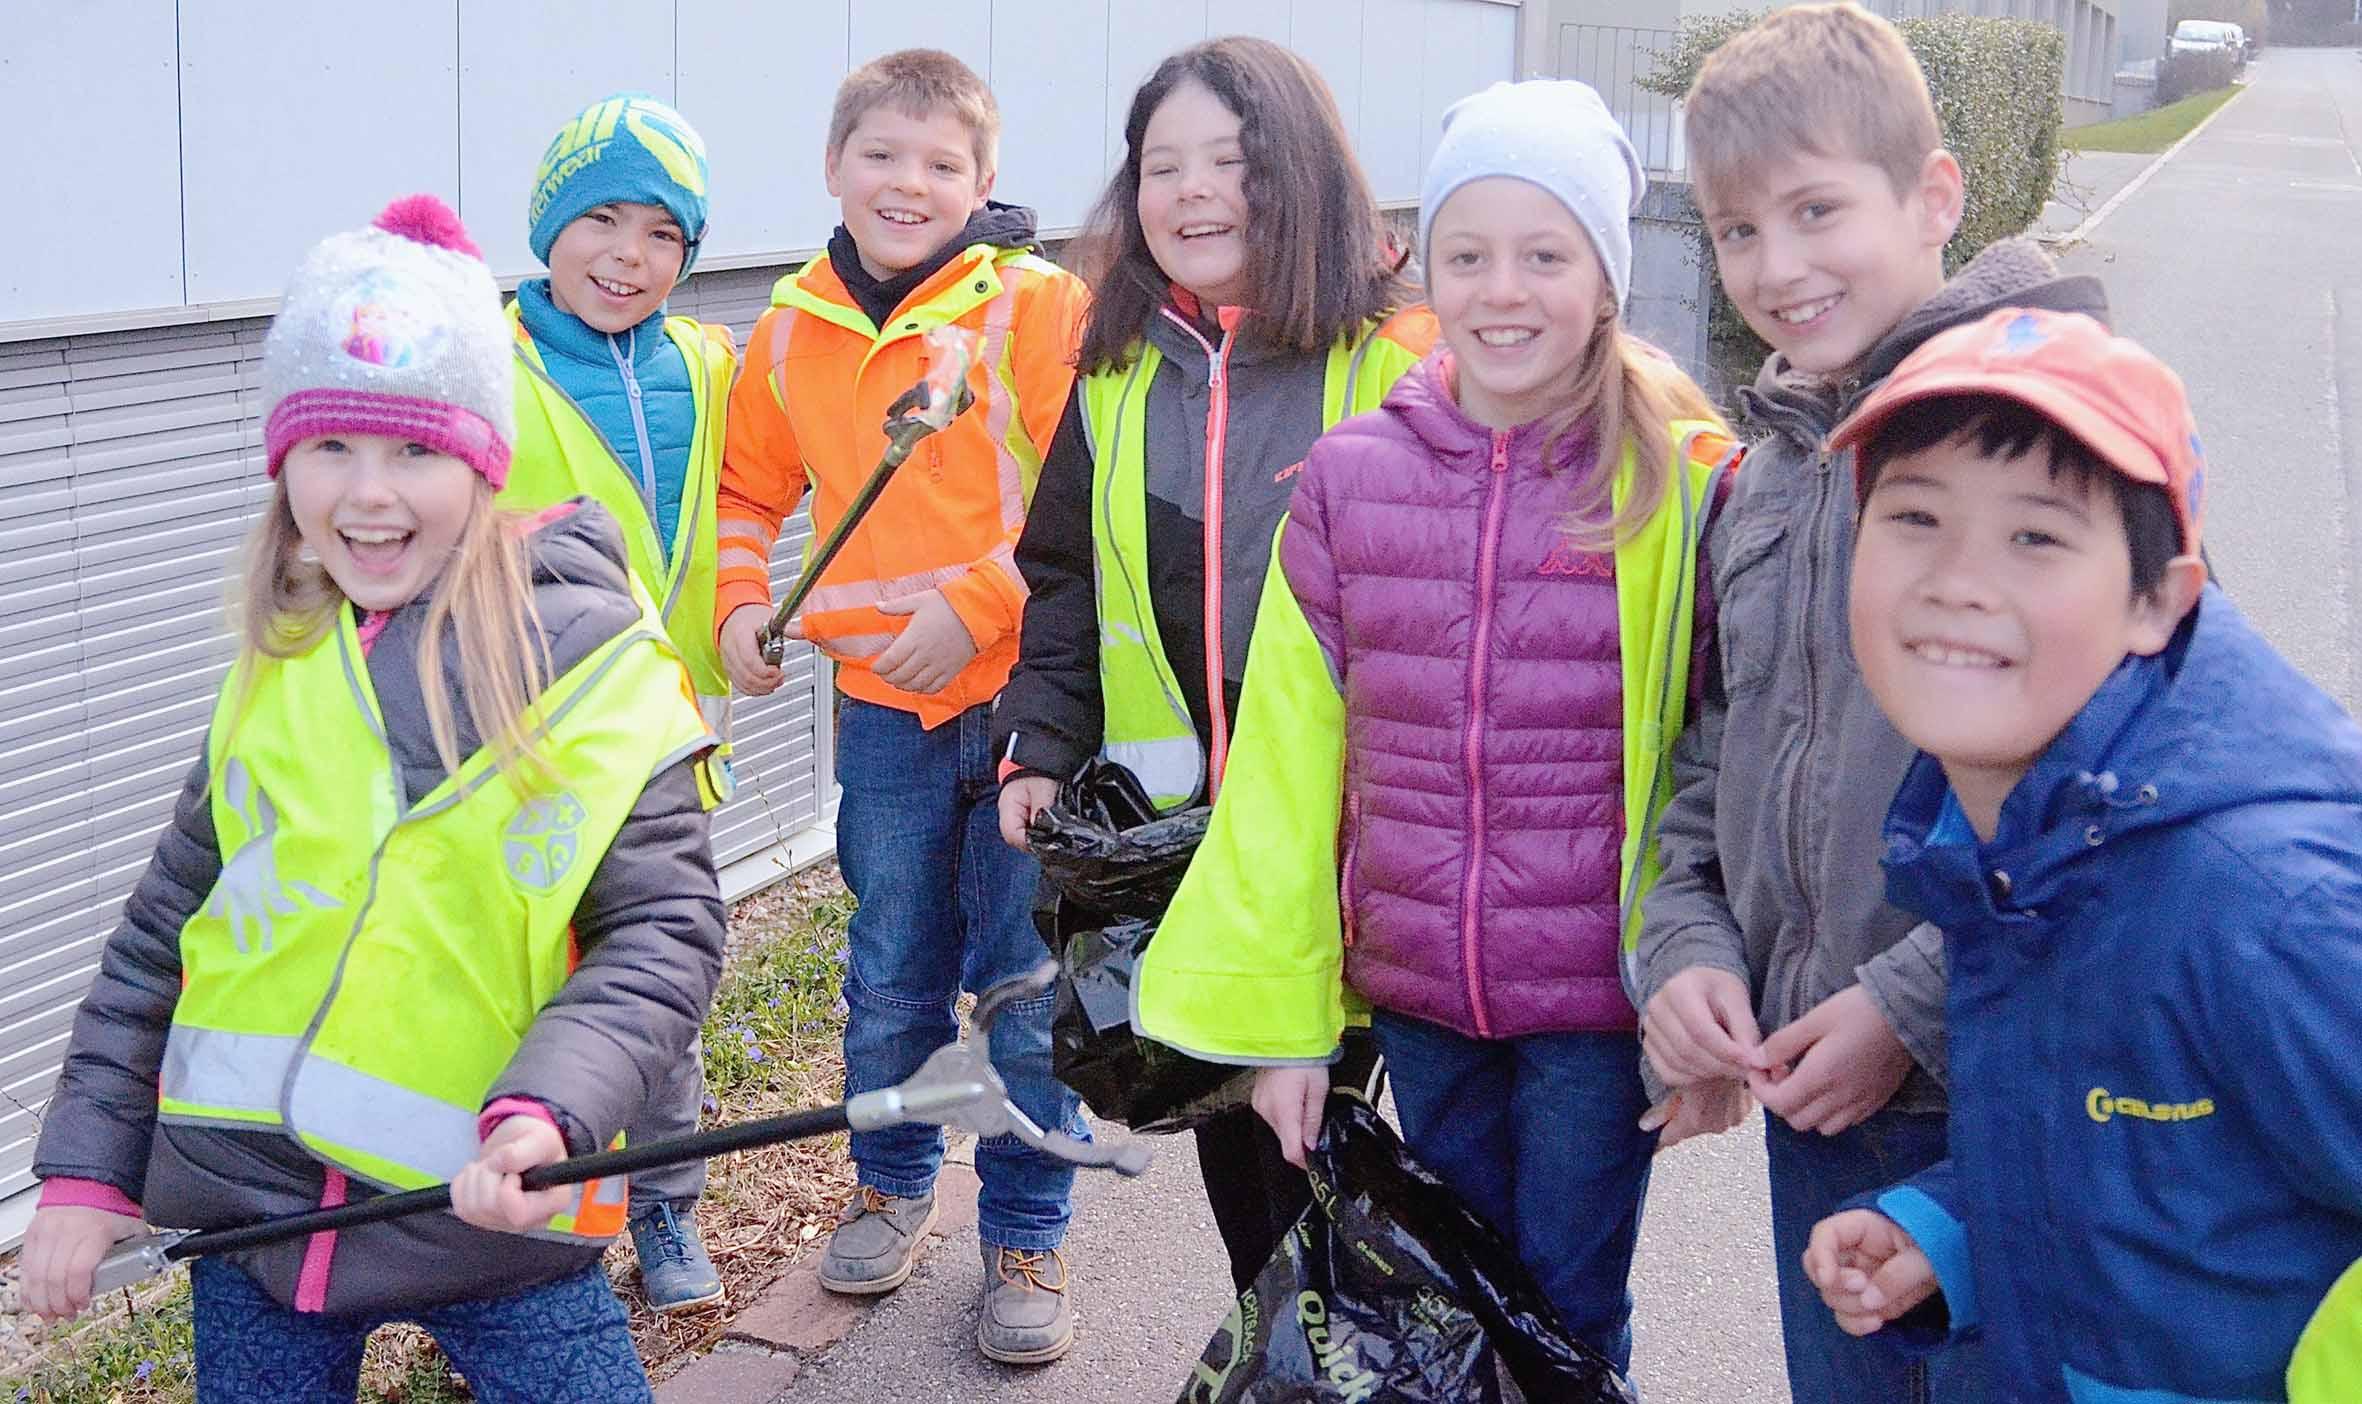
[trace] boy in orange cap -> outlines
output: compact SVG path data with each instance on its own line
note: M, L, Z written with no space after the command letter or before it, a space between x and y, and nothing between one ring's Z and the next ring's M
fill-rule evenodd
M1924 1348L1982 1333L1996 1397L2019 1401L2281 1399L2343 1369L2320 1357L2350 1348L2362 1273L2331 1289L2362 1256L2362 1076L2349 1053L2362 1018L2362 727L2276 654L2214 585L2198 559L2204 460L2179 379L2153 356L2081 315L2007 309L1928 341L1833 434L1834 448L1858 447L1860 503L1849 606L1853 646L1870 693L1920 752L1884 827L1889 898L1945 931L1952 1099L1947 1160L1818 1224L1804 1266L1844 1329Z

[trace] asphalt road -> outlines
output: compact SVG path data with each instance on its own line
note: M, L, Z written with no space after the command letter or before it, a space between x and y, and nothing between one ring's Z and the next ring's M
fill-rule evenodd
M2250 90L2129 196L2062 263L2107 280L2118 325L2172 362L2190 387L2208 454L2207 534L2225 585L2282 650L2352 709L2362 698L2362 284L2362 162L2348 132L2362 132L2362 62L2353 50L2273 50L2251 67ZM1074 1353L1048 1370L1021 1372L983 1363L971 1344L981 1270L969 1245L946 1243L908 1284L795 1382L797 1404L865 1404L876 1399L1071 1404L1171 1400L1226 1306L1223 1263L1186 1140L1164 1140L1153 1171L1137 1183L1088 1176L1080 1186L1072 1251L1083 1334ZM1788 1398L1779 1362L1760 1125L1676 1150L1659 1163L1634 1284L1639 1307L1636 1377L1652 1404L1783 1404ZM2111 194L2134 174L2118 161L2103 176Z
M2171 362L2189 387L2208 462L2204 533L2220 577L2237 602L2290 659L2352 709L2362 702L2362 393L2362 162L2353 138L2362 132L2362 57L2352 50L2269 49L2250 68L2248 88L2061 261L2068 271L2098 274L2107 282L2116 326Z

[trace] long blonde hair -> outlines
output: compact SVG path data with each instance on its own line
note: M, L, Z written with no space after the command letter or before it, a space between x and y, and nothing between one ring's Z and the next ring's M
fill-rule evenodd
M536 702L554 671L532 591L518 514L493 509L491 486L478 476L469 516L444 570L433 585L418 645L417 666L435 750L447 773L456 773L464 761L441 644L447 629L456 631L463 694L469 721L500 772L521 795L557 779L540 745L543 725ZM233 716L234 729L265 665L307 653L333 628L348 599L317 559L305 553L282 476L249 539L241 589L231 604L241 641L239 670L244 680Z
M1668 357L1624 328L1612 294L1600 300L1601 311L1566 406L1550 417L1543 456L1549 463L1562 439L1588 419L1594 431L1595 460L1576 485L1561 527L1573 543L1587 551L1609 551L1635 538L1662 507L1673 478L1674 420L1699 419L1723 429L1723 419L1704 392ZM1633 475L1621 510L1613 505L1614 486L1629 444L1633 455Z

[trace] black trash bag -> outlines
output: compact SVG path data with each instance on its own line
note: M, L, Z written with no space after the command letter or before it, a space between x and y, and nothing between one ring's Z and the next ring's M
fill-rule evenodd
M1211 810L1201 806L1159 818L1129 769L1095 759L1061 789L1058 803L1036 815L1030 829L1031 849L1043 868L1053 901L1035 917L1060 967L1052 1025L1053 1072L1102 1118L1148 1135L1182 1130L1243 1101L1250 1074L1236 1067L1207 1063L1133 1034L1130 1023L1132 975L1203 836Z
M1506 1241L1413 1158L1369 1102L1354 1093L1333 1090L1326 1103L1322 1138L1308 1160L1315 1201L1212 1338L1177 1404L1359 1404L1363 1401L1403 1401L1407 1404L1500 1404L1521 1396L1532 1404L1637 1404L1638 1395L1606 1358L1565 1332L1538 1287Z

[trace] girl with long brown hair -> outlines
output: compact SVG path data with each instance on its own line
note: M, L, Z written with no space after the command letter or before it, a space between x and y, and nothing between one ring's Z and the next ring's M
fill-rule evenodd
M1434 322L1413 300L1328 86L1302 58L1265 40L1231 37L1196 45L1165 59L1133 97L1125 127L1126 151L1081 241L1093 294L1074 393L1046 460L1016 558L1029 586L1019 662L995 712L1003 837L1023 847L1027 822L1094 753L1128 766L1161 808L1176 809L1218 794L1273 534L1313 441L1344 416L1369 410L1434 341ZM1202 1175L1238 1286L1248 1284L1309 1200L1305 1178L1284 1162L1270 1133L1242 1105L1196 1131ZM1358 1041L1339 1076L1370 1080L1376 1058Z

